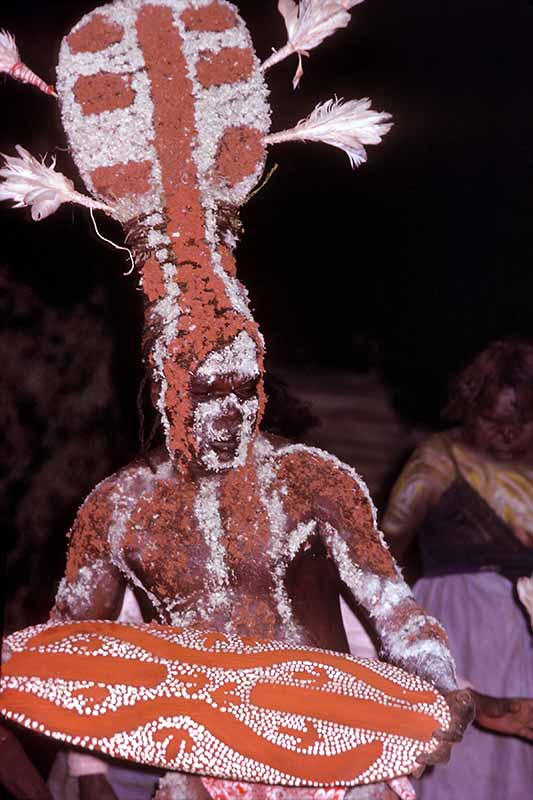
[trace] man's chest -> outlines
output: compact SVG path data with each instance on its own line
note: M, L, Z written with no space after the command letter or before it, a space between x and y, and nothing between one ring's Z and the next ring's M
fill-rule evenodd
M190 605L209 592L215 593L223 588L254 586L256 591L268 591L271 581L273 553L277 550L276 541L282 536L283 526L275 527L265 497L258 489L256 481L241 478L240 482L215 478L203 479L194 486L177 487L166 483L160 485L148 496L140 498L130 510L120 541L120 560L142 585L157 598Z

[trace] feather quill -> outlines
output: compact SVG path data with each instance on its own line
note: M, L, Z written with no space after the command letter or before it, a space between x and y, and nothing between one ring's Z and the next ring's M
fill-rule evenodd
M53 88L47 84L21 61L20 55L18 50L14 36L6 30L0 30L0 72L5 72L15 79L35 86L43 92L50 95L57 97L57 95Z
M392 128L391 115L386 112L379 112L371 109L371 101L367 98L348 101L334 98L316 106L308 117L298 122L294 128L269 135L263 138L266 145L289 141L312 141L323 142L343 150L348 155L352 168L366 162L367 156L364 145L381 143L382 137Z
M347 26L350 20L349 10L364 0L302 0L297 4L292 0L278 0L278 10L284 19L288 37L287 44L279 50L274 52L261 66L264 71L288 57L294 53L298 54L298 66L293 81L293 87L297 88L303 72L302 61L302 55L308 56L310 50L320 45L323 40L331 35L337 30Z
M114 211L111 207L96 201L76 191L73 182L61 173L55 170L56 159L52 157L50 166L40 162L21 146L17 144L16 149L18 156L3 156L6 162L0 172L0 176L4 179L0 184L0 201L12 200L15 208L30 207L33 220L39 221L51 215L64 203L71 202L93 209L99 209L115 217Z

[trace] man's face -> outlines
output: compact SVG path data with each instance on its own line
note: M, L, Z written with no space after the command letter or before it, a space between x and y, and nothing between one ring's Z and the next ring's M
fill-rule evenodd
M197 464L207 471L219 471L241 466L246 462L249 446L256 432L259 405L257 391L261 376L257 359L257 349L253 339L245 332L241 332L231 344L210 354L192 377L190 385L193 408L193 438Z

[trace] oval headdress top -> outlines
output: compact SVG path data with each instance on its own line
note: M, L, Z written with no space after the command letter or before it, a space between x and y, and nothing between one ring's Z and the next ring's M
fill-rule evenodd
M261 176L267 153L262 141L270 126L268 92L248 30L233 5L223 0L116 0L84 16L62 42L57 73L57 88L61 103L63 124L72 148L72 154L87 188L98 198L115 206L124 221L165 208L171 231L184 247L190 234L186 221L223 203L237 206L244 200ZM201 218L199 230L209 221Z

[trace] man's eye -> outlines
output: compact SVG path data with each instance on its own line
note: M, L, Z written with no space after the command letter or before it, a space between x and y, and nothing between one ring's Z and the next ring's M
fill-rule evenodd
M198 401L206 400L210 398L211 394L212 393L208 390L203 390L200 389L196 390L192 390L191 394L194 399Z
M257 384L254 380L248 383L235 389L235 393L242 399L248 399L256 394Z

